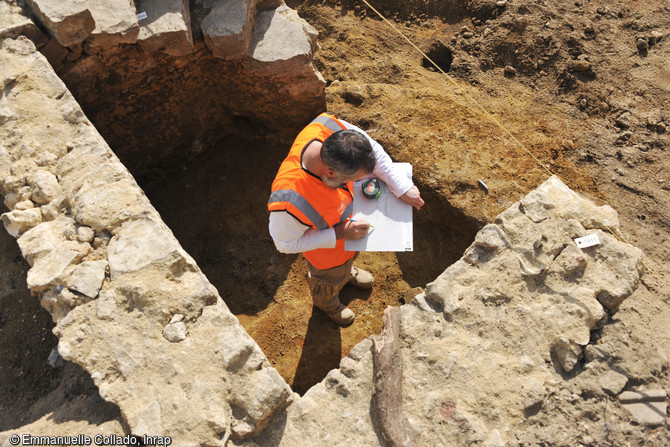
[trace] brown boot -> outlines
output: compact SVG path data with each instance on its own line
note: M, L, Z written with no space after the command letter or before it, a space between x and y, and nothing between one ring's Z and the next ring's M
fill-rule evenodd
M349 324L354 321L355 315L350 309L342 304L338 304L340 305L333 311L327 313L328 317L333 321L338 324L343 325Z
M374 278L372 274L364 270L354 267L352 267L351 277L348 283L358 288L363 289L369 289L373 287L374 282Z

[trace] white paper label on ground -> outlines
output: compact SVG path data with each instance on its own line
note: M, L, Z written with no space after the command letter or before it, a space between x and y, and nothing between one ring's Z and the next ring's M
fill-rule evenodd
M591 247L589 246L599 245L600 243L599 239L596 233L595 233L579 238L574 239L574 240L578 247L582 248Z
M137 14L137 18L139 22L140 21L146 19L148 16L146 12L141 12Z

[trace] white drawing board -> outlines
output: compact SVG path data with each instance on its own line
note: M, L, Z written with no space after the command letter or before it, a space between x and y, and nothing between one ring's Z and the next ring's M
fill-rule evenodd
M354 240L345 240L345 251L389 251L400 252L413 251L413 240L412 207L394 196L386 185L380 180L381 193L377 199L368 199L362 194L361 186L365 178L354 183L353 220L365 220L374 226L365 238ZM394 167L401 169L410 179L412 175L412 167L410 163L394 163Z

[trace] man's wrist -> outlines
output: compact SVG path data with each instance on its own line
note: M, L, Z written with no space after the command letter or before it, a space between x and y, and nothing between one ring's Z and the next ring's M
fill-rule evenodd
M342 222L341 222L337 224L333 226L333 227L335 234L336 240L343 239L344 237L344 226Z

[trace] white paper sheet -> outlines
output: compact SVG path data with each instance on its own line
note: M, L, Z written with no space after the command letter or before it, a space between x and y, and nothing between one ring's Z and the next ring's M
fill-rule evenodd
M354 183L353 220L365 220L374 226L365 238L354 240L345 240L345 251L391 251L398 252L413 251L413 240L412 207L394 196L386 185L380 181L381 192L379 197L375 199L369 199L364 196L361 189L361 185L365 179ZM394 163L394 166L400 168L410 179L412 175L412 167L410 163Z

